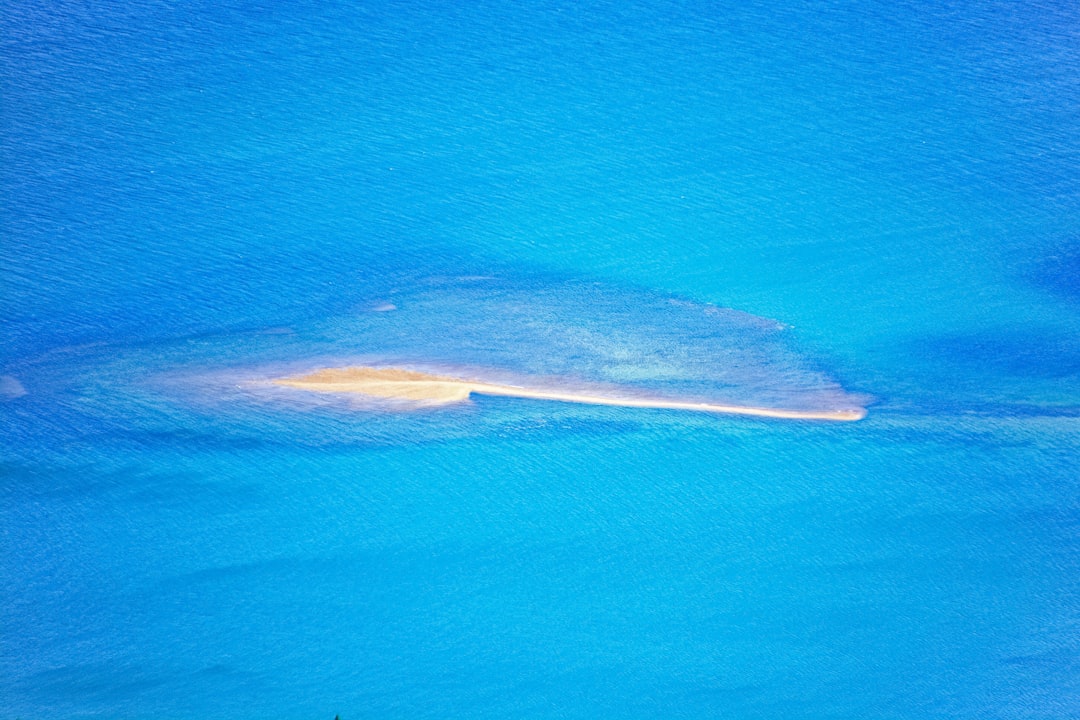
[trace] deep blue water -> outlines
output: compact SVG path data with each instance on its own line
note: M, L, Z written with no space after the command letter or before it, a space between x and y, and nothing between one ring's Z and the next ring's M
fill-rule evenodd
M448 717L1065 718L1080 716L1080 17L1075 3L703 3L657 1L606 3L276 3L7 3L0 15L0 718L91 717L444 718ZM868 419L852 424L781 422L480 397L467 406L400 414L260 389L250 381L321 364L369 359L558 376L763 403L869 402Z

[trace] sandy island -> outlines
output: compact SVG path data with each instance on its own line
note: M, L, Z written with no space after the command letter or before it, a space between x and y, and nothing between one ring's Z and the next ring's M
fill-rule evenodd
M359 394L379 398L408 400L428 404L446 404L465 401L473 394L526 398L607 406L683 410L787 419L843 421L855 421L863 418L867 412L861 408L826 410L799 410L681 401L658 398L653 399L593 394L487 383L393 368L346 367L323 369L303 376L274 379L272 384L315 392Z

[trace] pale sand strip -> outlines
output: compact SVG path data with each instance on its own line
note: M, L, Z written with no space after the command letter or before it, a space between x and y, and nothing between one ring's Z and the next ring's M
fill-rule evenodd
M307 375L273 380L273 384L315 392L361 394L377 398L400 399L433 404L445 404L464 401L473 393L491 395L622 407L685 410L787 419L843 421L855 421L863 418L867 412L861 408L813 411L680 401L673 400L610 396L493 384L392 368L347 367L323 369Z

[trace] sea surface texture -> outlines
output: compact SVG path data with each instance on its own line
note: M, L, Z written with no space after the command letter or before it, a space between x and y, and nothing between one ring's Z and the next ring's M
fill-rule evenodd
M1080 6L1073 2L411 2L14 2L0 7L0 718L763 718L1080 718ZM491 397L439 409L393 408L272 386L267 379L350 363L526 378L775 407L866 406L868 417L855 423L771 420Z

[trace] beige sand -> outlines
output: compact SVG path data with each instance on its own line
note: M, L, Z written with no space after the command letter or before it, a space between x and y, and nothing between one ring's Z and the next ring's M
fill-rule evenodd
M364 394L372 397L409 400L429 404L444 404L465 401L472 393L610 406L686 410L788 419L851 421L862 419L866 414L863 408L812 411L679 401L658 398L653 399L599 395L493 384L392 368L347 367L323 369L307 375L273 380L274 384L315 392Z

